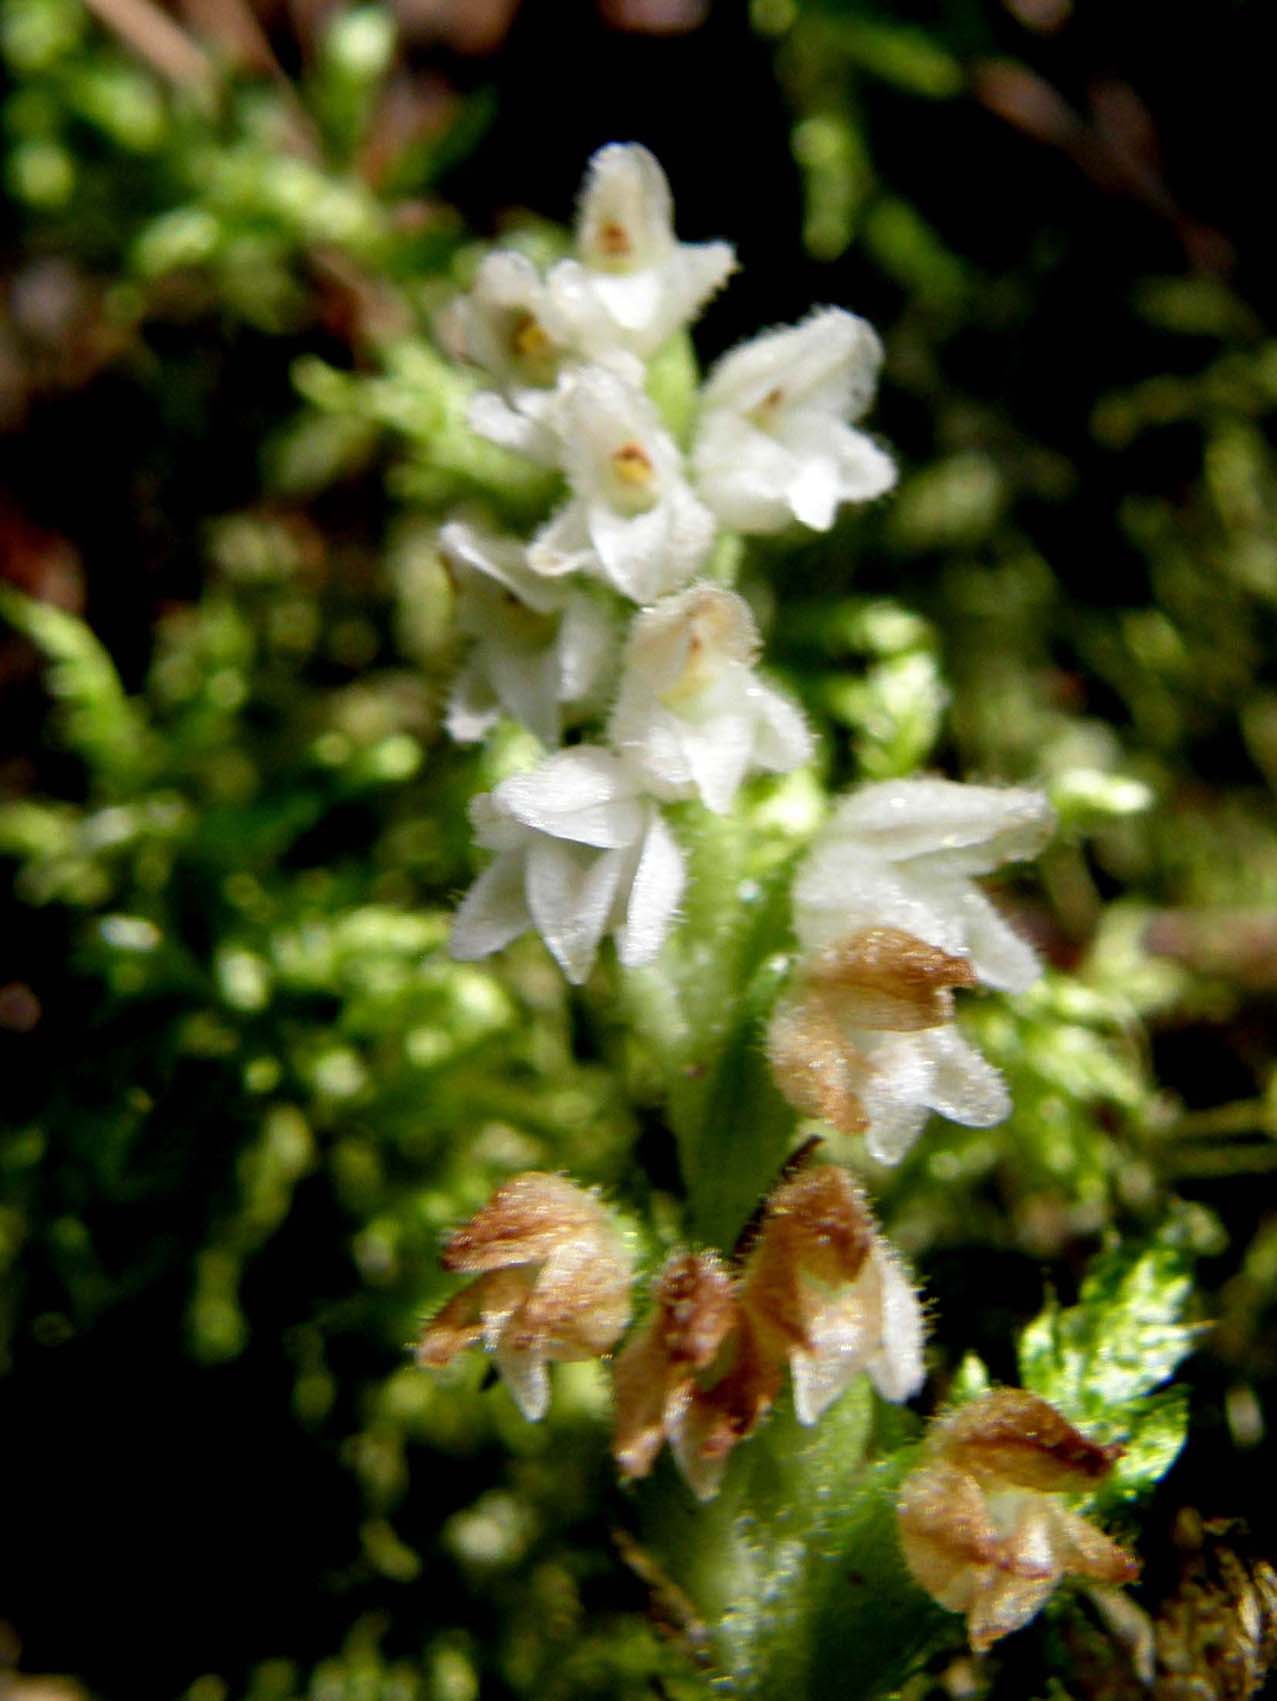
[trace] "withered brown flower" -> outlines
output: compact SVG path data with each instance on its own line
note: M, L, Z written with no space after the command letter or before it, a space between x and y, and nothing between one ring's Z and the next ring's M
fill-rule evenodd
M654 1285L652 1313L614 1362L616 1421L613 1451L624 1477L646 1476L667 1439L687 1482L702 1499L716 1491L731 1446L754 1427L773 1399L779 1376L751 1377L747 1327L738 1302L735 1282L714 1252L677 1252L669 1258Z
M1011 1106L1003 1077L962 1037L952 1018L952 988L974 984L972 961L920 940L901 928L883 925L865 928L818 950L800 964L791 992L779 1003L768 1034L768 1055L778 1086L793 1105L848 1134L865 1133L868 1153L882 1163L897 1163L918 1136L931 1110L971 1126L991 1126L1005 1118Z
M783 1179L766 1202L738 1277L731 1279L712 1253L676 1253L656 1281L652 1313L616 1363L617 1426L613 1449L625 1476L645 1476L666 1439L689 1486L704 1500L717 1492L731 1449L755 1429L774 1403L789 1367L798 1421L811 1425L859 1372L868 1372L886 1398L906 1399L922 1381L922 1318L912 1285L879 1232L862 1194L842 1169L825 1164Z
M1106 1478L1121 1448L1097 1444L1082 1434L1045 1400L1024 1390L998 1389L937 1421L928 1438L924 1463L905 1482L900 1498L898 1527L905 1559L916 1582L944 1608L966 1614L970 1646L978 1652L1029 1621L1067 1574L1110 1585L1134 1581L1139 1562L1056 1496L1090 1491Z
M534 1421L544 1416L550 1395L546 1363L581 1360L604 1355L615 1345L629 1320L632 1261L626 1245L599 1200L562 1176L528 1171L503 1184L484 1207L449 1239L440 1260L447 1270L479 1273L479 1279L453 1296L424 1328L415 1350L419 1365L439 1369L465 1348L481 1343L494 1355L497 1368L524 1415Z

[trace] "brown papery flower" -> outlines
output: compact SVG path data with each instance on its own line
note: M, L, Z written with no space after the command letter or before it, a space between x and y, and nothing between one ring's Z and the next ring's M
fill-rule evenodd
M546 1364L602 1357L615 1345L629 1320L632 1259L606 1210L594 1196L561 1176L529 1171L500 1186L488 1203L450 1238L440 1259L447 1270L478 1273L478 1279L452 1297L425 1327L415 1349L419 1365L439 1369L465 1348L482 1343L493 1356L498 1370L526 1418L534 1421L544 1416L550 1396Z
M839 1167L824 1165L783 1178L764 1205L739 1275L734 1281L712 1253L675 1253L656 1282L652 1314L615 1363L617 1424L613 1450L625 1476L645 1476L667 1439L683 1476L700 1499L716 1494L732 1449L754 1431L775 1402L789 1368L798 1420L811 1425L860 1372L867 1372L887 1399L906 1399L922 1381L922 1317L912 1283L879 1232L863 1195Z
M952 988L974 986L976 977L969 959L934 948L897 927L867 928L810 956L801 964L794 989L779 1005L768 1034L768 1057L780 1091L796 1109L824 1120L844 1134L864 1133L870 1122L861 1097L876 1065L856 1036L884 1032L913 1032L941 1026L953 1020Z
M1122 1448L1101 1445L1084 1436L1043 1398L1023 1390L1000 1388L936 1422L928 1438L925 1463L906 1480L900 1498L898 1528L906 1562L917 1583L943 1607L966 1615L970 1645L977 1653L1029 1621L1068 1574L1111 1585L1129 1583L1138 1576L1138 1561L1057 1497L1091 1491L1106 1478Z

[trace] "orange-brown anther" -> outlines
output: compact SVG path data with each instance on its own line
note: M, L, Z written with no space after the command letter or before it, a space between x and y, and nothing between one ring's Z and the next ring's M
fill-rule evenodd
M1132 1582L1138 1574L1138 1561L1053 1496L1086 1490L1104 1479L1120 1449L1091 1442L1040 1397L1020 1390L996 1390L936 1423L928 1439L926 1462L906 1480L899 1503L899 1532L906 1561L916 1581L942 1606L967 1615L970 1645L978 1652L1029 1621L1067 1574L1111 1585Z
M651 457L641 444L635 441L627 441L611 454L612 465L618 478L623 484L641 489L646 488L652 480L654 469Z
M596 240L599 251L606 259L617 260L629 258L633 251L633 243L627 228L617 220L604 220L596 227Z
M528 360L544 359L552 353L554 345L551 338L539 321L533 315L524 313L515 318L511 333L511 343L516 353L521 357Z
M629 1319L631 1259L603 1207L593 1196L559 1176L528 1171L503 1185L474 1217L451 1237L441 1258L445 1269L477 1273L478 1279L447 1302L425 1328L416 1347L419 1364L439 1369L465 1348L482 1342L494 1355L498 1369L527 1418L543 1416L550 1395L545 1364L601 1356L613 1348Z

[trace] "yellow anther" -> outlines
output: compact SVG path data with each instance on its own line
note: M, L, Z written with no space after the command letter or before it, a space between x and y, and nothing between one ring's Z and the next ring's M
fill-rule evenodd
M599 225L597 232L597 241L599 249L606 258L614 260L627 258L633 253L633 244L627 228L616 220L606 220Z
M514 350L521 357L528 360L544 359L552 353L552 340L538 320L530 314L525 314L516 319L511 338Z
M636 489L645 489L652 481L654 470L651 458L640 443L631 440L613 452L611 459L616 475L621 482Z

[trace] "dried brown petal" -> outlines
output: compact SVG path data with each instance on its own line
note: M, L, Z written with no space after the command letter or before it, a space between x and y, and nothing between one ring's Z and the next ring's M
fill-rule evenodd
M1025 1390L1006 1388L995 1390L943 1420L932 1433L930 1446L950 1462L985 1483L1007 1484L1044 1491L1078 1492L1093 1487L1104 1479L1123 1450L1117 1445L1102 1446L1083 1435L1044 1399Z
M757 1240L746 1266L742 1302L760 1323L779 1334L787 1345L810 1346L809 1316L812 1306L811 1281L829 1285L849 1283L859 1275L876 1241L876 1229L865 1199L845 1171L835 1165L821 1165L804 1171L781 1185L770 1197Z
M952 988L975 986L977 977L969 960L932 946L896 927L869 928L822 950L803 965L803 977L808 993L828 1000L831 1013L839 1022L855 1027L878 1030L911 1031L938 1026L951 1019L953 1013Z
M993 1391L935 1424L928 1441L929 1459L904 1483L899 1502L899 1532L905 1559L916 1581L944 1608L967 1613L969 1644L978 1652L1031 1619L1066 1574L1111 1586L1131 1582L1138 1576L1138 1561L1054 1496L1091 1487L1107 1473L1117 1450L1088 1441L1045 1401L1020 1389Z
M880 1234L864 1195L840 1167L821 1164L786 1179L770 1197L742 1278L741 1306L776 1353L788 1359L798 1421L811 1425L856 1376L868 1372L885 1399L902 1400L915 1393L923 1378L921 1310L909 1275Z
M576 1234L596 1232L607 1219L596 1199L560 1175L528 1171L502 1185L472 1219L453 1234L440 1258L445 1270L479 1272L513 1264L540 1261Z
M783 1378L784 1362L743 1311L728 1345L734 1357L727 1372L708 1389L695 1388L682 1418L671 1434L671 1446L684 1477L700 1499L710 1499L718 1491L730 1451L759 1425L779 1394Z
M464 1348L482 1341L525 1416L532 1420L543 1416L550 1396L545 1364L602 1356L616 1344L629 1318L631 1258L599 1200L560 1176L528 1172L503 1185L473 1219L451 1237L442 1259L446 1268L478 1272L478 1279L451 1299L425 1328L417 1347L418 1362L433 1369L443 1365Z
M964 1612L970 1608L986 1572L996 1565L1000 1540L978 1484L968 1475L940 1461L911 1473L902 1488L897 1519L901 1543L911 1574L933 1599L950 1610Z
M767 1052L772 1074L782 1094L795 1109L826 1122L845 1135L861 1134L869 1128L869 1118L860 1099L869 1065L861 1052L844 1036L822 999L785 998L778 1004L767 1034Z
M662 1445L680 1421L694 1393L696 1372L709 1368L738 1317L732 1282L713 1253L674 1253L655 1284L651 1316L618 1356L613 1369L617 1419L612 1449L624 1476L639 1477L648 1474Z

